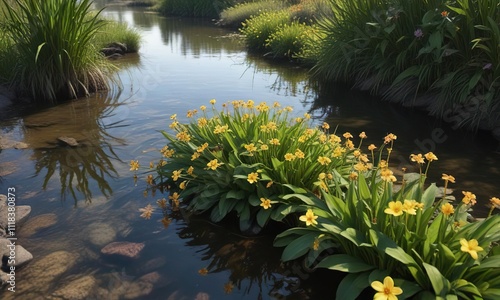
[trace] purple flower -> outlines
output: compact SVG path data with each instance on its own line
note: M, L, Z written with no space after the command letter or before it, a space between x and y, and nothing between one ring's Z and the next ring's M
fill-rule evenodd
M417 38L422 38L424 35L423 31L419 28L416 30L415 29L414 36Z
M483 66L483 70L487 70L492 69L492 63L488 63Z

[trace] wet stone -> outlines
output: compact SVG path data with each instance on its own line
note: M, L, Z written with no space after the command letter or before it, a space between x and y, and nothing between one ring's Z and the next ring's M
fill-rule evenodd
M114 242L107 245L101 249L101 253L107 255L117 255L126 258L137 258L145 245L144 243L122 242Z
M153 291L155 283L156 283L160 280L161 276L158 272L153 272L142 276L137 280L133 282L129 285L125 294L125 299L135 299L141 297L147 296Z
M15 248L15 262L13 263L7 263L7 266L15 266L18 268L26 264L32 260L33 259L33 255L20 245L16 245ZM3 254L6 256L8 256L4 254L6 253Z
M16 206L16 225L20 226L21 225L28 219L29 215L31 212L31 206L25 205L21 205L23 206Z
M27 237L31 236L40 230L51 226L57 223L57 217L54 213L50 213L48 214L44 214L36 216L27 220L21 228L19 232L19 235L23 237Z
M90 242L94 245L100 247L110 243L116 239L116 231L109 224L105 223L92 223L88 228L88 234L86 234L88 237Z
M62 137L58 137L58 141L59 141L64 144L73 147L75 147L79 145L76 139L74 138L69 137L65 136L60 136Z
M56 290L52 295L58 299L73 300L88 299L90 294L93 290L96 283L96 279L92 276L88 275L83 277L82 277L72 281L66 284L62 287Z

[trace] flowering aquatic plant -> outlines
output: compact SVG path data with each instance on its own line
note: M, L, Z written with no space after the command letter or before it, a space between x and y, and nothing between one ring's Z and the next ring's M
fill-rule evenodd
M468 223L467 212L476 202L475 194L463 190L463 200L457 204L452 203L444 196L436 200L437 187L434 183L424 187L429 165L438 159L433 153L411 155L411 160L418 164L421 171L417 179L410 181L405 175L398 191L394 193L393 186L398 180L388 168L393 141L386 138L381 147L375 168L368 170L353 167L349 183L343 184L334 177L320 196L309 193L295 196L305 202L302 210L308 212L300 218L305 226L290 229L278 235L274 246L285 247L281 258L286 261L304 256L308 267L325 268L349 273L340 284L337 293L337 298L355 299L361 291L371 285L377 292L374 299L403 299L414 296L424 299L437 297L455 299L497 299L500 295L500 215L494 215L480 221ZM443 173L446 189L449 183L455 183L455 177ZM492 210L498 198L491 198ZM388 144L391 150L387 152L382 151ZM375 146L370 145L369 151L373 151ZM393 289L395 283L399 289Z
M320 128L312 127L309 113L297 118L291 115L292 107L282 107L277 101L271 106L264 102L257 104L253 100L224 102L222 111L217 111L216 102L213 98L210 102L211 109L204 106L187 112L187 116L192 121L188 124L181 124L175 115L171 116L170 132L162 132L169 142L161 151L163 158L155 167L158 174L154 181L176 193L196 212L210 211L211 219L216 222L222 220L228 213L235 211L240 220L240 228L244 231L263 228L270 218L279 222L289 213L294 211L301 200L286 195L304 192L308 190L320 194L325 181L317 178L347 178L351 162L354 158L354 146L350 138L343 139L336 135L329 133L329 127L326 123Z

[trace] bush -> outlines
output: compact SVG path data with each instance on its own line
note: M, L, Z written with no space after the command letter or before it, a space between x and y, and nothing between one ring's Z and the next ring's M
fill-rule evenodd
M249 50L254 51L263 51L268 49L267 42L271 35L275 32L282 26L290 22L290 13L285 10L274 12L264 12L257 16L252 17L243 23L243 28L239 30L245 37L246 44Z
M74 98L101 89L107 88L111 76L112 66L100 55L91 41L98 30L103 26L104 22L98 19L98 14L89 17L91 0L73 1L56 0L34 1L15 0L18 10L2 0L6 7L5 13L7 17L2 21L1 26L8 40L13 42L8 56L2 56L7 62L14 61L14 66L6 80L12 83L17 90L27 93L37 102L47 102L52 103L60 99Z
M263 12L279 11L287 7L287 4L283 1L265 0L261 0L263 1L258 1L241 3L223 10L220 15L221 20L219 22L220 25L227 26L238 27L242 26L242 23L253 16L257 16Z
M329 134L325 124L323 129L309 127L310 115L306 114L302 117L294 118L290 116L291 107L280 108L276 102L271 109L264 101L256 106L252 100L246 101L233 101L224 105L224 110L219 112L212 104L213 117L209 117L207 110L204 106L200 107L201 115L198 119L187 124L180 124L176 119L176 115L171 116L174 133L162 132L169 142L161 151L165 159L157 164L158 177L154 181L158 186L170 188L170 198L175 204L181 197L194 212L210 212L212 221L217 222L233 211L239 215L241 231L264 227L269 220L281 221L289 213L293 211L292 204L299 201L289 201L289 194L295 194L306 189L319 194L324 187L320 178L335 176L340 181L347 175L346 170L350 168L352 142L341 143L341 139L333 134ZM198 113L197 109L188 111L188 116L193 117ZM138 169L137 162L131 161L132 170ZM230 111L230 104L235 108Z
M92 42L97 46L98 50L107 46L113 42L118 42L127 45L127 52L138 52L140 45L141 37L139 33L134 29L129 27L126 23L122 23L113 21L106 21L105 25L96 33L95 38Z
M159 12L164 15L170 15L190 17L199 17L218 18L220 13L226 8L234 4L234 0L160 0L159 4L154 8Z
M304 50L309 41L311 36L314 35L315 27L294 21L290 24L285 24L270 36L267 42L267 46L270 50L272 55L276 58L297 58Z
M389 86L385 94L388 98L411 102L415 98L407 95L426 94L437 95L437 99L429 108L432 114L443 115L446 110L471 104L478 108L476 112L463 117L462 124L475 128L481 120L494 120L497 107L500 100L499 84L500 80L500 3L495 0L419 1L331 0L332 16L320 22L323 36L314 70L316 75L331 80L353 81L360 85L370 81L372 91L378 93L380 86Z
M426 169L414 180L404 179L398 192L393 192L393 183L397 180L388 167L391 150L385 161L381 159L384 146L392 150L394 136L388 135L378 157L378 167L372 170L353 169L348 184L341 186L337 180L324 180L328 189L323 190L320 198L311 193L300 195L300 199L304 199L303 214L300 218L307 226L287 230L276 238L274 246L285 247L282 258L286 261L298 258L306 254L306 262L309 267L326 268L349 273L340 284L337 293L337 298L354 299L365 289L371 285L378 292L384 293L381 282L384 277L384 286L389 287L393 276L398 289L390 291L402 299L413 297L420 299L442 298L451 299L498 299L500 295L500 215L491 216L481 221L469 223L466 214L476 202L475 194L463 191L464 199L455 206L444 196L435 203L437 188L434 183L425 189L424 184L429 164L438 158L432 153L412 155L411 159L423 167L428 159ZM456 182L453 176L443 174L445 196L448 184ZM491 198L492 205L500 206L499 198ZM374 155L371 149L372 162Z
M303 0L298 3L289 7L292 19L309 24L315 24L319 20L327 16L332 17L331 8L328 0Z

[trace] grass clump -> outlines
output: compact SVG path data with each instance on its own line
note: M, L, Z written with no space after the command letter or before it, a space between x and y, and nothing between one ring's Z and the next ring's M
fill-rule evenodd
M92 42L94 35L104 26L104 22L98 18L98 13L89 17L91 0L72 1L56 0L35 1L23 0L14 0L14 6L3 0L5 18L1 23L2 30L9 47L9 54L0 56L8 61L14 61L12 70L7 74L2 76L18 90L27 93L37 102L44 102L53 103L60 99L74 98L101 89L108 89L108 83L112 75L112 66L98 52Z
M272 34L279 30L284 24L288 24L290 21L290 13L286 10L280 10L282 11L264 12L259 15L252 17L243 23L243 27L239 30L244 36L247 48L252 51L262 52L268 50L268 40Z
M171 15L189 17L197 17L218 18L220 13L226 8L230 6L235 4L234 0L161 0L155 8L157 11L164 15Z
M305 51L305 47L310 45L309 41L314 34L315 28L312 26L297 22L298 21L294 21L290 24L285 24L272 34L267 41L267 46L269 47L271 54L274 58L297 58Z
M102 28L96 33L93 43L99 49L107 47L111 43L116 42L126 45L127 51L133 53L138 51L140 47L141 36L135 29L131 28L125 23L111 21L107 21Z
M243 22L249 19L253 16L256 16L264 12L277 11L284 9L289 6L285 1L265 0L260 0L262 1L257 1L240 3L225 9L220 13L220 19L219 24L226 26L237 27L241 27Z
M444 196L436 201L437 189L435 182L426 188L424 184L430 164L438 158L432 153L411 155L411 160L426 170L413 180L404 177L398 192L393 191L393 184L397 179L389 168L389 161L395 136L387 135L378 155L374 155L375 145L370 145L372 160L378 161L376 168L368 169L353 168L349 183L340 186L335 178L325 183L327 187L319 197L311 193L301 195L304 202L300 219L305 226L290 229L277 236L274 246L285 247L282 258L286 261L305 256L306 263L309 267L330 269L349 273L341 282L337 291L337 298L357 299L361 292L371 286L379 296L391 294L393 299L435 299L498 299L500 295L500 215L494 215L477 222L469 222L467 218L468 210L477 203L475 195L464 190L462 202L454 204ZM443 174L445 196L449 184L456 182L453 176ZM493 207L500 208L500 199L493 197L490 201Z
M292 199L290 195L307 189L319 194L324 187L322 179L335 177L339 179L347 176L347 171L350 167L354 146L350 140L342 142L340 137L329 133L327 123L321 128L310 127L310 115L306 113L303 117L291 117L292 107L281 108L277 102L271 108L264 102L257 105L251 100L225 103L221 112L215 107L215 100L211 100L212 105L211 109L204 106L188 111L188 116L194 120L187 124L178 123L175 115L171 116L172 122L170 126L174 132L162 132L169 143L160 151L165 158L157 164L157 178L150 178L148 183L170 188L170 198L174 206L178 205L181 197L194 212L209 212L212 220L218 222L231 212L235 212L239 217L241 231L264 227L269 220L281 221L291 211L290 206L298 201ZM131 161L131 170L138 170L138 162Z

